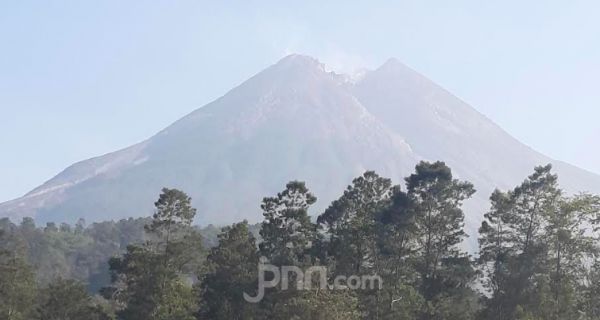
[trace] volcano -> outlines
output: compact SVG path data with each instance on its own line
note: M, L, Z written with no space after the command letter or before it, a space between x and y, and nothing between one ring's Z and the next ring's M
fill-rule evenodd
M475 109L425 77L392 58L378 69L366 72L359 79L330 71L316 59L301 55L290 55L264 70L213 102L194 111L145 141L118 151L74 164L47 182L20 198L0 204L0 215L16 220L26 216L34 217L38 221L73 222L82 217L89 222L151 215L155 198L163 187L177 188L189 193L198 212L197 223L222 225L245 219L254 222L261 220L260 204L262 197L276 194L291 180L303 180L319 200L310 213L317 215L340 195L353 178L371 169L400 184L420 160L446 161L457 178L471 181L479 192L466 203L466 229L473 237L489 205L487 199L494 188L507 189L519 184L538 165L552 163L566 192L586 191L600 193L600 176L545 156L521 143Z

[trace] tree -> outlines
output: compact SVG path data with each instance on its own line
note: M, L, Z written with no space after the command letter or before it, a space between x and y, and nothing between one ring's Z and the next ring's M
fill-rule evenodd
M480 296L473 290L475 274L471 257L460 248L465 235L462 203L474 193L472 184L454 179L451 170L442 162L421 162L406 180L406 191L371 171L356 178L340 197L317 219L320 229L308 217L308 208L317 201L302 182L291 181L281 193L263 200L264 223L249 226L245 221L220 230L213 226L203 229L203 236L191 225L195 215L190 198L180 190L164 189L156 203L154 217L98 223L85 227L82 221L75 227L50 223L37 229L32 218L26 218L18 225L0 218L0 320L57 319L126 320L267 319L395 319L444 320L473 319L500 320L590 320L600 318L600 226L600 197L588 194L569 196L562 193L550 166L539 167L519 185L508 191L495 190L490 197L491 205L480 228L478 267L486 293ZM381 289L336 290L322 284L332 284L337 275L354 276L378 276L383 279ZM84 285L74 279L91 280L90 291L107 281L108 273L102 266L108 258L116 255L109 262L113 285L101 291L108 300L88 294ZM260 279L269 281L269 274L258 261L281 267L291 267L291 273L279 268L282 281L275 287L259 285ZM328 266L325 279L313 273L311 287L306 287L308 267ZM258 297L264 288L264 299L257 303L248 303L243 293ZM203 248L204 236L212 248L207 255ZM256 238L264 239L258 248Z
M414 206L410 197L397 186L393 188L390 203L378 216L379 223L378 240L381 267L378 274L383 277L383 287L381 291L384 319L416 319L424 306L424 300L419 290L419 275L415 267L417 256L415 214Z
M125 320L191 320L196 310L196 300L191 287L185 283L178 273L171 269L165 269L163 256L143 246L130 246L126 254L121 258L115 258L110 260L110 268L113 274L115 286L103 290L104 294L117 302L121 309L117 312L119 317Z
M502 320L515 319L574 319L580 316L579 300L582 292L586 292L585 278L589 271L589 263L598 254L590 228L600 204L597 197L583 194L571 198L564 196L558 185L558 177L551 173L551 165L541 167L536 167L534 173L513 190L506 192L496 191L492 196L492 210L487 214L480 230L480 265L489 279L486 284L490 294L483 313L486 318Z
M474 295L470 289L471 283L475 275L468 255L458 247L466 236L464 229L464 214L461 208L463 201L471 197L475 191L472 184L453 179L451 171L443 162L430 163L421 161L416 167L416 172L407 178L407 194L414 212L417 256L415 266L417 271L420 275L421 285L420 291L427 303L421 318L426 319L469 319L474 310L470 309Z
M588 269L587 264L599 253L590 233L586 230L593 218L594 210L598 209L598 197L582 194L571 198L561 199L557 207L546 213L545 233L543 238L548 247L548 263L551 300L551 308L543 309L547 319L567 319L578 317L580 312L577 307L578 291L580 284L580 279L583 279Z
M352 183L338 200L335 200L317 220L329 236L328 251L335 262L335 275L355 276L366 275L380 275L382 271L379 251L380 227L378 216L389 205L392 188L391 180L381 177L372 171L367 171L361 176L354 179ZM377 319L381 317L383 306L390 306L390 301L383 301L378 287L376 290L365 290L358 294L362 311L371 318Z
M262 241L259 245L259 253L269 263L278 267L291 266L302 268L310 266L313 262L313 251L318 241L317 226L312 223L308 214L308 208L316 202L316 197L309 191L304 182L292 181L287 184L285 189L274 197L264 197L261 207L263 211L264 220L261 225L260 234ZM268 318L279 319L279 312L275 312L279 306L284 306L307 297L304 292L298 291L294 286L288 290L268 289L265 299L261 300L261 309L268 310ZM298 281L293 273L287 280L291 283ZM280 315L285 318L287 315Z
M597 260L586 273L583 279L585 284L587 284L580 289L580 300L577 305L582 315L579 319L584 320L600 319L600 305L598 298L600 295L600 261Z
M73 280L56 279L41 291L41 302L39 308L39 320L85 320L96 319L101 320L113 318L99 306L94 303L91 296L87 292L85 286Z
M490 197L491 206L491 210L484 215L484 220L479 230L479 257L478 262L484 278L484 286L489 292L491 298L487 300L487 305L484 311L483 316L488 319L509 319L514 316L514 312L507 304L507 297L503 296L507 289L512 285L510 279L510 264L514 262L512 256L515 248L511 245L511 233L508 224L510 217L511 209L514 205L513 196L509 193L505 193L499 190L495 190Z
M199 235L190 227L196 212L191 206L191 200L184 192L177 190L164 188L156 204L156 211L150 224L145 227L151 239L143 245L129 245L126 254L121 258L111 259L110 264L114 286L104 290L104 294L114 299L121 307L117 314L124 320L142 319L147 320L191 320L197 308L196 301L191 286L185 283L190 275L185 273L190 268L190 264L194 265L199 259L203 250Z
M155 310L153 312L150 319L163 320L195 320L194 314L198 311L198 306L195 293L192 287L180 278L177 278L167 282L161 289L161 293L158 297Z
M0 318L8 320L27 320L32 319L35 314L36 282L34 273L26 261L25 256L24 247L20 240L11 236L4 230L0 229Z
M196 214L196 209L191 206L191 198L181 190L164 188L155 204L156 209L151 223L145 227L147 231L152 237L152 244L155 248L163 257L163 264L165 269L174 268L180 270L187 261L187 257L181 253L185 249L184 245L186 236L189 236L191 225ZM184 258L183 262L178 258Z
M557 177L551 173L551 165L537 168L523 183L507 193L496 191L492 196L492 210L487 214L480 230L481 262L491 276L488 286L492 295L488 301L485 312L490 319L510 319L533 316L545 309L539 306L546 298L548 290L547 267L548 248L544 235L547 217L558 210L561 197L561 192L557 184Z
M300 266L310 264L309 251L317 236L316 226L311 222L308 213L308 208L316 202L316 197L309 192L304 182L293 181L286 184L286 189L274 197L264 198L261 206L264 218L260 232L263 241L260 244L260 253L272 263L278 265L291 265Z
M336 270L338 274L352 275L369 274L377 264L377 214L383 210L388 205L391 192L391 180L381 177L372 171L367 171L360 177L356 178L339 199L333 202L331 206L317 219L318 223L324 226L330 238L330 251L337 263Z
M127 252L121 257L110 259L109 264L113 280L113 285L102 290L103 296L108 299L115 301L118 309L117 315L124 320L133 320L152 319L151 315L157 307L161 293L158 286L163 266L161 257L157 255L143 246L138 246L132 245L127 248Z
M217 246L212 248L207 258L207 267L209 271L203 279L200 287L201 299L200 319L226 320L231 319L257 319L257 305L246 302L243 297L243 292L255 296L258 284L258 255L255 238L248 230L248 225L245 221L223 229L219 237L219 242Z
M369 319L362 315L357 298L352 292L346 291L324 290L317 290L313 291L307 291L297 292L283 304L275 304L268 314L268 317L264 317L259 319L288 320L301 320L305 319L318 320L350 320Z

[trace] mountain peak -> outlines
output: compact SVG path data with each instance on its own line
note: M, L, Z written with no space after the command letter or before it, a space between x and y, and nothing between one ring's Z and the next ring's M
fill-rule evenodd
M403 65L402 62L398 59L394 57L391 57L386 60L383 65Z
M317 59L307 55L299 54L291 54L284 57L275 64L275 66L281 67L286 69L291 68L313 68L324 69L324 65L319 61Z
M489 208L487 197L496 187L505 189L517 183L537 164L554 162L567 192L600 190L600 177L555 162L521 144L470 106L396 59L391 59L356 82L347 83L347 76L331 72L317 59L294 53L262 71L211 103L198 109L142 143L117 152L75 164L26 196L0 205L0 217L34 216L38 221L74 222L79 217L94 221L152 214L154 198L165 185L190 192L202 223L227 224L244 219L257 222L261 217L257 204L263 196L276 193L288 180L303 179L320 199L313 212L323 210L353 178L367 170L374 170L397 181L410 173L419 160L445 160L459 178L471 181L479 191L467 209L466 223L471 234L476 234L482 213Z
M383 64L378 68L377 67L377 71L399 72L404 72L408 71L412 73L412 72L416 72L410 68L396 58L392 57L393 58L390 58Z
M438 86L420 73L409 67L396 58L389 58L386 62L376 69L366 74L365 79L364 78L361 84L370 83L380 88L376 90L383 90L383 93L396 92L400 87L406 89L419 87L428 90Z

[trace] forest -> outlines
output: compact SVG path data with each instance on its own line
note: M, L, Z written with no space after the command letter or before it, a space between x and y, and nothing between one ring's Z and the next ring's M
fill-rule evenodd
M194 225L196 214L191 199L184 191L166 188L157 196L153 217L87 224L82 219L74 225L49 223L42 227L29 217L17 224L7 219L0 220L0 320L84 320L321 319L509 320L600 320L600 196L586 193L571 195L562 191L550 165L536 167L531 174L511 190L496 190L490 196L490 209L485 213L478 234L466 235L463 205L476 191L470 182L456 179L445 162L420 162L401 185L394 185L391 180L369 170L356 178L326 210L315 217L309 216L309 209L317 200L303 181L290 181L278 194L265 197L260 205L264 219L258 225L243 221L224 227ZM314 276L311 288L293 285L268 287L262 300L255 304L245 300L244 293L255 297L261 284L261 263L279 267L296 267L302 270L317 266L326 267L326 282L340 276L379 276L382 286L355 290L322 285L323 280ZM478 250L469 253L464 244L468 236L478 240ZM293 284L301 281L297 275L289 274Z

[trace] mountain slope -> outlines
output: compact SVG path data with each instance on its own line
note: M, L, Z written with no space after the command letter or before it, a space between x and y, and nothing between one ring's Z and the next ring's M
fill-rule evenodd
M505 189L512 188L518 184L528 175L532 173L535 166L553 163L555 173L559 174L561 186L568 192L573 193L581 191L600 193L600 176L545 156L519 142L494 123L467 104L428 79L394 59L390 59L378 69L368 73L352 90L357 99L375 116L397 133L405 137L415 152L427 159L441 159L447 163L458 177L468 180L474 183L478 191L473 200L467 204L470 212L467 223L471 234L476 234L482 214L487 207L487 198L495 188ZM535 127L535 119L531 119Z
M2 205L0 212L12 216L34 215L40 221L72 221L82 216L89 221L151 214L153 202L163 186L180 188L191 194L198 209L200 223L224 224L243 219L257 220L261 217L259 207L262 197L276 193L291 179L303 179L323 201L318 202L321 209L340 193L351 179L370 168L389 176L407 175L418 158L402 138L388 129L365 109L346 88L342 78L332 73L327 73L316 60L302 56L290 56L252 78L214 102L190 114L143 143L121 151L74 165L25 197Z
M472 180L478 191L473 200L467 203L467 227L473 236L487 206L487 197L496 186L505 189L515 186L539 164L554 163L565 190L600 192L600 177L564 163L553 160L522 144L474 109L431 81L393 59L376 70L367 72L359 82L349 82L345 76L326 72L319 62L309 57L292 55L261 72L215 101L193 112L146 141L123 150L76 164L22 198L0 205L0 215L13 217L34 216L40 221L73 221L80 217L92 221L150 214L154 200L163 186L180 188L191 194L199 213L199 223L225 224L242 219L257 221L260 217L259 203L263 196L275 194L291 179L305 180L319 199L315 215L343 192L344 187L365 170L374 170L400 184L420 159L447 161L458 178Z

